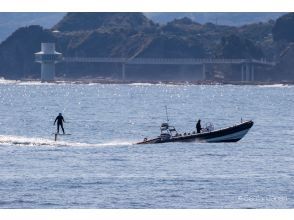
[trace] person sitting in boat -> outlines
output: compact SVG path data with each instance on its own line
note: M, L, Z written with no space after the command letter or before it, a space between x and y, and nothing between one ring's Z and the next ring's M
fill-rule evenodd
M196 125L197 134L198 133L200 133L202 129L201 126L201 120L199 119Z
M59 114L56 118L54 122L54 126L57 120L57 134L59 134L59 127L61 127L64 135L65 133L63 126L63 122L65 122L63 117L61 113L59 113Z

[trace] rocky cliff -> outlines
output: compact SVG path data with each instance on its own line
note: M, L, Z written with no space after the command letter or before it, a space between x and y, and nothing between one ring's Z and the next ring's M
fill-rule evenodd
M148 16L147 17L155 21L163 24L171 21L175 19L178 19L186 17L196 22L203 24L211 22L211 23L215 23L224 25L235 26L239 26L261 22L266 22L273 19L276 19L286 13L281 12L226 12L208 12L210 13L204 12L173 12L169 13L159 12L152 12L148 13L144 13Z
M34 78L39 77L39 73L40 69L39 65L34 62L34 53L40 50L40 46L41 42L54 42L55 39L50 30L46 30L39 26L31 26L27 27L24 27L17 30L0 45L0 75L6 78L13 79Z
M286 48L287 44L282 42L274 30L275 42L272 36L272 29L282 31L276 28L278 24L273 21L235 27L207 23L202 25L188 18L176 19L164 25L160 25L153 22L140 13L67 13L64 18L50 29L44 29L39 26L30 26L19 29L0 45L0 74L6 78L17 78L38 77L40 73L40 66L34 62L33 54L40 50L40 42L56 42L56 49L64 54L64 56L129 57L188 58L264 58L273 59ZM117 77L120 72L120 65L98 64L58 64L57 74L72 78L91 77ZM159 67L147 66L140 69L134 66L129 68L128 72L139 73L136 78L155 78L165 74L196 71L190 68L178 66L172 67ZM282 25L281 29L289 26ZM292 25L291 21L288 25Z

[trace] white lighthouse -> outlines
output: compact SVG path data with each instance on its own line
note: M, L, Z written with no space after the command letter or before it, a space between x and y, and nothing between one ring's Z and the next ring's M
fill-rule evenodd
M42 82L47 81L54 81L55 71L55 64L61 61L62 59L62 54L55 51L55 43L42 43L41 46L41 51L37 53L35 53L35 61L41 63L41 80Z

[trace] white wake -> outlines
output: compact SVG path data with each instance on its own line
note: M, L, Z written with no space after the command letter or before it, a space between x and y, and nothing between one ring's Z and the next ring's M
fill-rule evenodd
M101 143L83 143L77 142L59 141L54 141L54 139L39 138L33 137L16 136L8 135L0 135L0 146L6 145L31 146L47 146L58 147L62 146L75 147L101 147L106 146L104 147L111 146L123 146L132 145L133 143L134 142L124 141L120 141L118 140Z

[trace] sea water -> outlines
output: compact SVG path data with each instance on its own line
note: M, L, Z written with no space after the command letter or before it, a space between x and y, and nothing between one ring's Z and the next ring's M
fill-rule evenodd
M294 87L281 85L269 86L197 85L132 84L128 85L76 84L64 83L54 84L7 81L0 82L0 208L7 208L294 208L294 126L293 122L294 96ZM210 121L216 129L233 125L245 120L252 119L255 124L246 136L238 143L173 143L146 145L133 145L146 137L150 138L158 136L160 124L167 121L165 106L167 106L169 123L175 126L179 133L194 131L196 122L200 117L203 126ZM65 120L65 131L71 135L59 137L55 143L53 133L57 131L53 123L58 113L63 113Z

